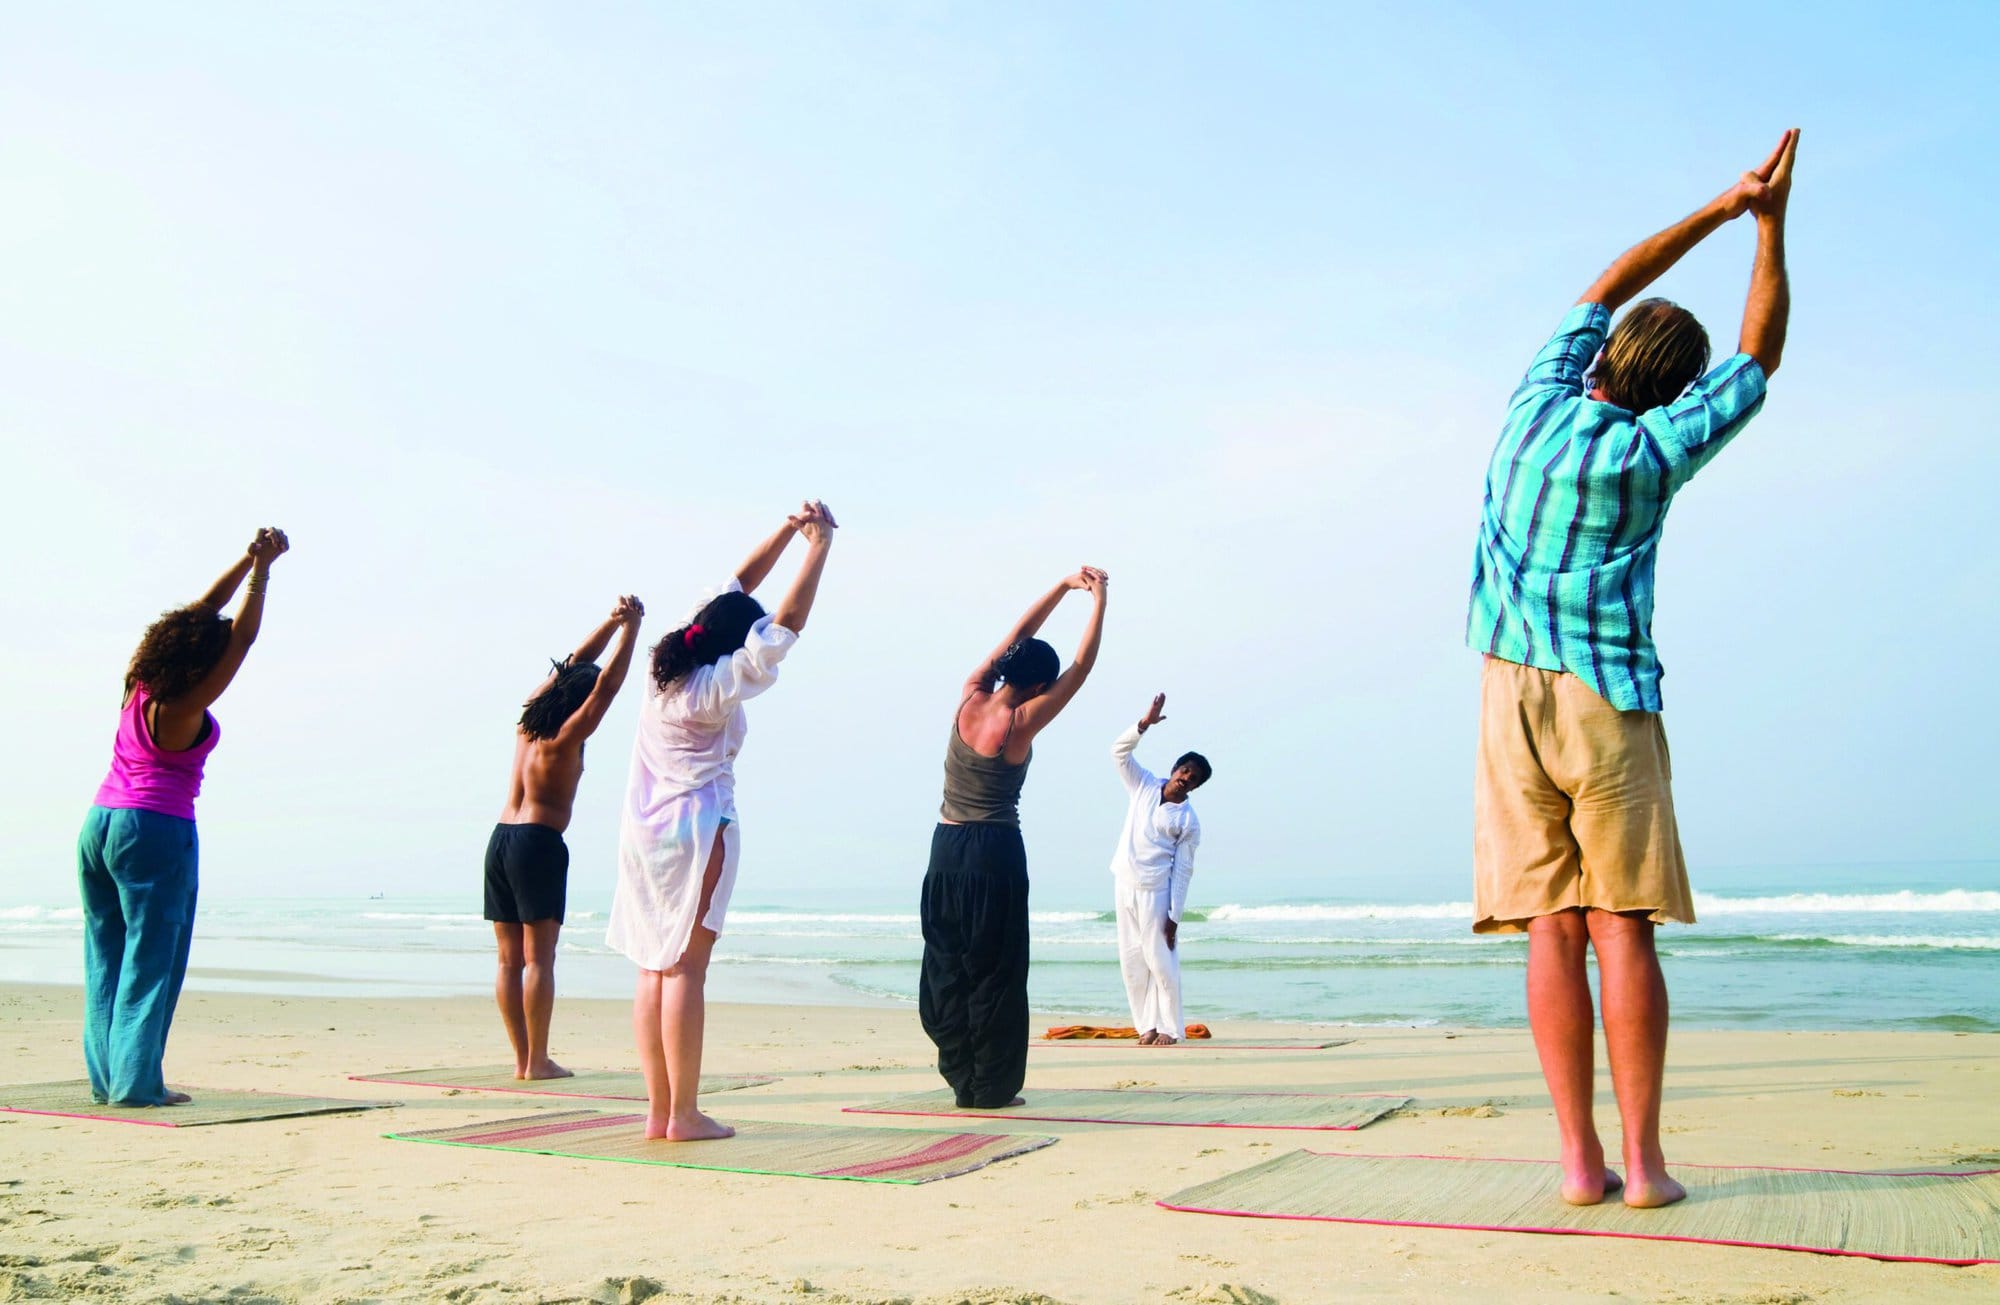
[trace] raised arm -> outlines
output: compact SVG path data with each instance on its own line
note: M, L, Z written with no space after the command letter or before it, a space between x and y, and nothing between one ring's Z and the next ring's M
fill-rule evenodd
M1774 152L1759 169L1744 173L1737 183L1686 218L1636 244L1614 261L1579 298L1578 303L1599 303L1612 312L1639 295L1713 231L1756 205L1768 193L1774 172L1795 138L1795 132L1787 132Z
M974 669L965 682L966 691L991 689L997 676L994 666L1013 644L1037 634L1069 591L1086 588L1090 568L1086 567L1060 581L1036 601L1014 625L1003 639Z
M798 512L788 516L784 525L760 543L736 570L736 578L745 594L752 593L768 576L794 536L816 508L823 510L825 505L807 501ZM828 523L837 525L828 517Z
M806 538L808 545L807 556L792 584L772 617L774 623L796 634L802 633L814 602L837 523L824 504L816 501L806 505L797 521L796 531Z
M1101 643L1108 588L1108 574L1096 568L1086 566L1081 573L1086 579L1085 587L1093 598L1093 607L1073 660L1047 691L1028 702L1020 711L1016 725L1032 736L1054 719L1077 693L1093 668Z
M161 704L162 715L177 724L198 716L223 695L259 634L271 564L289 549L289 541L283 529L261 527L242 558L210 591L211 597L220 591L224 602L239 582L229 577L248 575L248 584L232 620L229 641L216 665L190 690L170 704Z
M628 603L635 601L626 596L621 596L611 612L573 651L566 660L573 665L596 662L610 642L613 635L622 629Z
M561 734L586 739L600 724L627 677L644 612L644 606L635 596L621 596L611 618L600 627L601 637L596 634L572 656L581 661L592 661L603 649L611 631L615 630L616 640L610 660L605 664L585 701L564 725Z
M1150 726L1163 721L1164 693L1154 696L1148 709L1134 726L1128 728L1114 742L1112 749L1114 763L1128 792L1135 792L1149 784L1156 783L1157 779L1136 762L1133 754L1142 735Z
M242 581L252 570L253 561L250 551L246 550L210 587L197 602L219 612L235 593Z
M1756 359L1767 377L1780 365L1787 332L1790 302L1784 243L1786 214L1800 132L1795 129L1788 131L1778 150L1777 160L1761 193L1750 201L1756 215L1758 241L1738 349Z

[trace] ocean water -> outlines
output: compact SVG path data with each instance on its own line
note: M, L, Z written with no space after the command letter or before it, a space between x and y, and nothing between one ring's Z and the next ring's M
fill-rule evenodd
M1700 924L1662 929L1660 943L1678 1027L2000 1031L2000 861L1909 866L1853 866L1708 873L1696 900ZM1252 1018L1359 1025L1503 1025L1524 1022L1525 942L1519 937L1473 936L1470 901L1417 892L1407 900L1318 898L1202 902L1200 877L1180 935L1189 1019ZM482 993L491 989L492 938L474 890L462 896L202 901L189 986L193 989L374 996ZM740 887L709 983L716 1000L914 1006L921 942L913 881L905 898L831 907L758 900L750 883ZM1072 891L1058 902L1035 902L1030 989L1037 1011L1125 1023L1111 911ZM0 904L0 981L80 983L81 912L72 901ZM602 942L609 895L574 894L559 953L559 989L569 996L623 997L631 991L632 967Z

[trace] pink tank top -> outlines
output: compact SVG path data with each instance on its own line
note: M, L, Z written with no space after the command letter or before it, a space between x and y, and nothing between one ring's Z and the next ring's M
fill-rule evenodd
M220 727L211 713L204 713L205 735L196 745L181 751L165 751L155 743L146 725L145 708L150 697L142 686L136 687L121 714L110 771L95 797L95 805L106 808L144 810L193 820L195 798L199 794L205 760L219 740Z

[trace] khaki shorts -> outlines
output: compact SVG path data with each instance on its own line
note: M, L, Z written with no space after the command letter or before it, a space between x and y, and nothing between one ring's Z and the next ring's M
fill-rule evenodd
M1671 763L1664 729L1658 713L1617 710L1572 674L1528 667L1489 656L1484 661L1475 790L1475 932L1521 932L1530 919L1574 908L1649 912L1652 921L1693 923L1695 915L1671 797Z

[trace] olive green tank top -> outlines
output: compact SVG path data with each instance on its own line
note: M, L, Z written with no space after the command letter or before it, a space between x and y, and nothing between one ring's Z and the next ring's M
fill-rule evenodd
M944 786L940 817L946 821L960 823L1001 823L1019 826L1018 803L1031 757L1016 765L1005 760L1006 739L1011 738L1011 722L999 756L988 757L974 751L959 735L956 713L951 727L944 767Z

